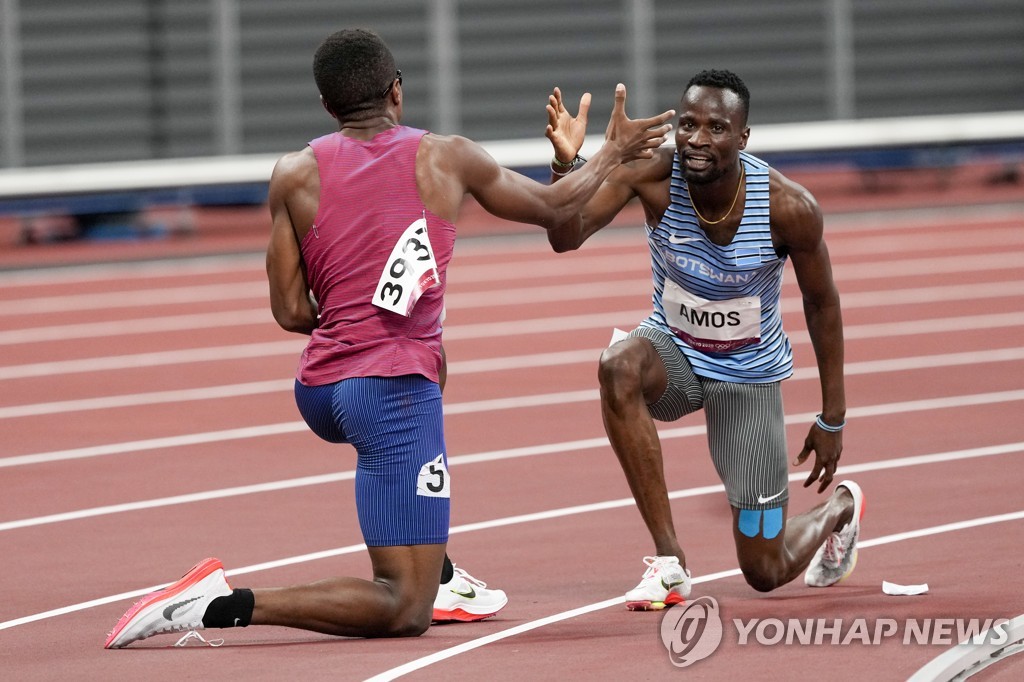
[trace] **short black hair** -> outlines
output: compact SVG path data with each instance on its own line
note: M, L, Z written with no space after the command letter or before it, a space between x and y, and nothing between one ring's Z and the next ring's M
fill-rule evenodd
M396 77L396 69L394 57L384 41L374 32L364 29L345 29L331 34L320 45L316 51L313 62L314 79L321 95L333 114L340 118L359 118L365 115L380 112L383 104L382 94Z
M750 92L741 78L731 71L711 69L700 71L691 78L684 91L694 86L704 86L730 90L734 92L740 99L743 105L744 113L744 125L749 116L750 100Z

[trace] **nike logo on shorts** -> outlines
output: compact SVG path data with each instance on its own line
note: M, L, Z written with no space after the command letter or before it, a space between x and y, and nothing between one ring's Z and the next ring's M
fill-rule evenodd
M759 495L756 501L760 504L764 504L772 501L781 496L785 491L781 491L773 495L767 497Z

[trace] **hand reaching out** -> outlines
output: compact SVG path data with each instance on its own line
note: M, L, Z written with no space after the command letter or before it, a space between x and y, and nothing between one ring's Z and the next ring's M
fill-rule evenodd
M564 163L569 163L575 158L582 146L585 137L591 98L591 93L584 93L581 97L577 116L571 116L564 106L560 89L555 87L546 108L549 121L545 134L553 145L555 158Z
M614 106L606 131L605 146L612 145L620 159L620 164L635 160L652 158L655 150L664 143L672 125L666 122L675 116L675 110L669 110L653 117L640 119L629 119L625 113L626 87L621 83L616 86Z

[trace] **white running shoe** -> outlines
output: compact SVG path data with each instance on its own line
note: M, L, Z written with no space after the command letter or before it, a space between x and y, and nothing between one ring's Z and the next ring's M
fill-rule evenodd
M647 556L642 560L648 566L639 584L625 594L626 609L634 611L661 610L672 605L683 603L690 593L692 585L690 572L681 566L676 556Z
M453 577L449 582L440 584L434 603L432 620L436 623L450 622L454 621L467 622L479 621L493 616L507 604L508 600L505 592L499 589L486 589L486 583L474 578L461 568L455 567Z
M122 648L133 642L147 638L155 634L203 629L202 619L210 602L216 597L229 595L233 592L226 580L222 563L216 558L207 558L196 565L178 581L163 589L145 596L124 614L108 637L104 648Z
M853 519L840 530L831 534L817 551L805 573L804 579L807 586L826 587L838 583L850 575L855 568L857 557L857 542L859 537L860 525L865 509L865 497L860 487L851 480L837 484L836 490L844 486L851 494L854 501Z

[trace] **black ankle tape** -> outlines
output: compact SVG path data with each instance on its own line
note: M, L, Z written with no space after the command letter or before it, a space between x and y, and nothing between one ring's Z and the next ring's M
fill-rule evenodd
M440 579L440 584L446 584L454 577L454 566L447 554L445 556Z
M218 628L245 627L249 625L253 614L254 606L254 594L251 589L234 589L230 595L218 597L211 601L203 617L203 625L207 628Z

